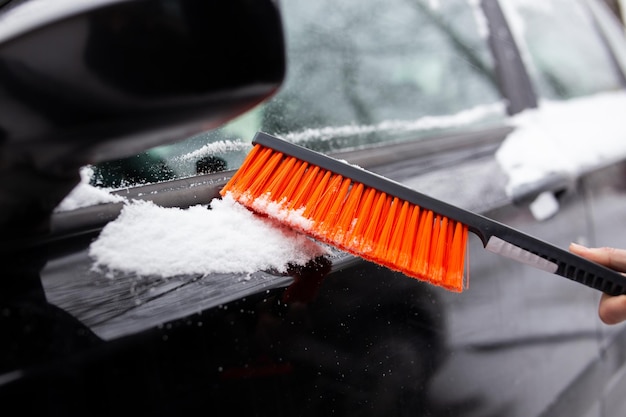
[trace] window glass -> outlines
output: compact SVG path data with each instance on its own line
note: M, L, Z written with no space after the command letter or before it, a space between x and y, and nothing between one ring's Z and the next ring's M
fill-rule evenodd
M626 73L626 35L624 25L619 19L604 3L590 0L586 1L595 18L598 20L600 28L607 41L611 46L612 51L615 56L616 61L622 73ZM626 10L621 6L622 10Z
M513 31L534 82L537 93L540 97L551 99L566 99L601 92L620 89L620 78L608 50L596 28L590 14L583 3L575 0L507 0L502 2L502 6Z
M234 169L240 164L249 143L257 131L263 131L323 152L410 140L463 126L491 123L506 117L494 73L494 66L487 43L487 29L478 1L468 0L289 0L281 2L287 47L287 77L282 88L271 100L220 129L195 136L177 144L151 150L152 158L167 163L159 169L167 178L185 176L214 169ZM95 181L105 186L104 176L96 172Z

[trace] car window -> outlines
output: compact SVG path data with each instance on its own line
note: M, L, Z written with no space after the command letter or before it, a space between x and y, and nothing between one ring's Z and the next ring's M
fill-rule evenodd
M620 19L620 13L617 14L603 3L589 0L587 0L587 4L598 23L598 27L602 32L610 46L622 74L626 73L626 47L624 47L626 38L624 24ZM622 10L626 10L623 6L617 6Z
M541 0L510 0L500 2L522 52L525 62L529 69L537 94L545 99L567 99L596 93L616 90L621 88L621 79L608 49L598 31L595 23L586 9L586 4L580 1L564 0L545 1Z
M415 139L454 128L492 123L506 117L494 73L494 66L487 43L487 27L477 0L352 0L338 2L334 0L289 0L281 3L287 46L287 77L281 90L270 100L220 129L200 134L179 143L154 149L139 157L129 158L135 174L139 163L144 165L145 180L138 174L119 179L123 172L120 161L99 165L93 178L95 183L106 187L153 181L155 171L165 179L235 168L240 164L256 131L263 131L320 151L328 152ZM145 161L159 161L158 170L145 168ZM114 176L109 174L113 167L118 170Z

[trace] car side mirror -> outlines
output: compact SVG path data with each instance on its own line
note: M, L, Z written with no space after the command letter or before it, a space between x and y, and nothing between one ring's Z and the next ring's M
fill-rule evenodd
M48 4L31 11L44 16L28 19L27 2L7 11L0 21L0 141L2 148L55 148L53 159L62 158L66 152L83 155L91 162L131 155L145 149L183 139L189 135L218 126L252 107L272 94L282 82L285 72L285 58L281 20L274 0L168 0L81 0L73 3L61 2L61 10ZM16 19L24 22L21 26L11 23Z
M174 142L221 125L258 104L276 92L284 79L286 61L282 26L278 6L274 0L77 0L73 2L44 2L32 0L15 4L10 2L0 9L0 230L4 237L23 233L21 229L7 230L38 222L37 215L48 215L78 181L78 167L132 155L156 146Z

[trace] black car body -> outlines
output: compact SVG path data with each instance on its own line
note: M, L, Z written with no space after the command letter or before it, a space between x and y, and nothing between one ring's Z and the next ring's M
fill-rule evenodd
M123 166L118 158L148 157L155 146L188 138L159 152L162 163L173 164L153 177L144 170L110 185L112 195L178 209L210 204L241 161L242 151L216 155L204 172L174 166L180 155L232 136L236 125L218 126L249 109L258 116L254 130L264 130L330 154L563 247L574 241L590 245L626 247L626 183L623 147L608 148L604 136L626 137L626 127L612 129L621 104L602 110L607 119L590 117L596 95L620 96L626 86L626 42L619 26L596 1L538 3L483 1L304 2L156 1L105 1L65 17L0 39L0 98L6 111L0 118L3 276L0 312L1 340L0 396L6 414L65 415L182 415L527 416L618 416L624 413L626 330L622 325L606 326L597 318L598 291L487 252L477 238L468 243L470 287L459 295L338 251L287 270L160 277L121 272L112 278L94 267L88 249L108 223L115 221L126 202L95 204L67 211L55 209L78 182L79 168L92 163L102 175ZM82 23L100 34L57 61L36 60L40 53L75 38ZM505 164L531 147L534 177L526 181ZM578 132L610 156L575 161ZM561 104L583 102L568 119L558 119ZM538 145L559 135L554 126L562 126L571 141ZM486 105L485 118L464 111ZM556 103L553 114L535 113ZM47 61L40 73L25 71ZM23 5L7 3L7 14ZM34 114L48 123L34 123Z

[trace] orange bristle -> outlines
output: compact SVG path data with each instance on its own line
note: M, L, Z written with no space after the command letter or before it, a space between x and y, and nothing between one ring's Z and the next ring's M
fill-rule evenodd
M221 191L222 195L230 195L236 200L254 210L270 216L321 241L328 243L340 249L413 277L459 293L464 287L464 271L468 229L466 225L424 209L415 204L403 200L293 157L256 144L246 158L241 167Z

